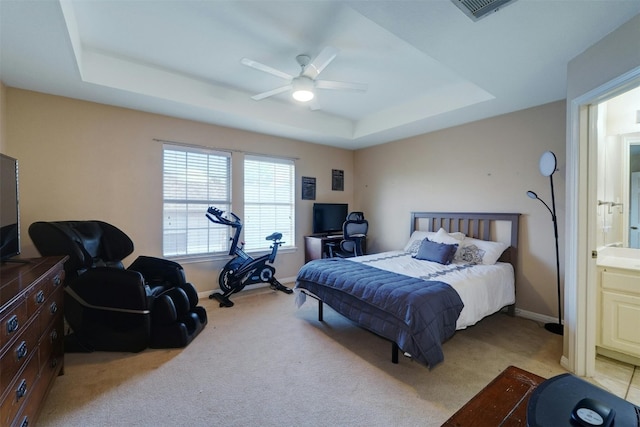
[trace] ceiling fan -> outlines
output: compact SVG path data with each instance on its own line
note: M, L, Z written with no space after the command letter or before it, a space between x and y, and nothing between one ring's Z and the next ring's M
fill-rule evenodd
M301 67L301 72L297 77L247 58L242 58L241 63L252 68L271 74L289 81L286 85L252 96L251 98L257 101L272 96L285 92L291 91L293 99L302 102L307 102L312 101L315 97L315 89L347 90L363 92L367 90L367 85L362 83L357 83L323 80L316 80L317 76L334 60L338 53L338 49L328 46L323 49L313 60L307 55L297 55L296 60Z

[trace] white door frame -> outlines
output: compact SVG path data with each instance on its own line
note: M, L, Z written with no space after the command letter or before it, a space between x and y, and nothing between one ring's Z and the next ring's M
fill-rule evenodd
M565 264L565 321L564 354L561 363L565 368L579 376L593 376L595 368L595 334L596 292L595 275L593 271L594 262L591 258L594 240L595 226L589 220L590 208L595 212L597 201L593 198L596 190L592 184L595 180L589 173L595 163L594 155L596 140L589 141L593 136L590 128L589 105L598 103L638 86L640 82L640 66L572 100L567 100L567 174L565 232L566 243Z

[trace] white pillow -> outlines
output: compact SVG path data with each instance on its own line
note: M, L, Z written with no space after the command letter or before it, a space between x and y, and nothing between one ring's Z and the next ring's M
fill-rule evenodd
M488 241L467 237L466 236L457 252L454 261L478 264L491 265L495 264L505 250L510 246L501 242Z
M446 232L442 227L435 234L434 236L429 238L431 240L435 242L449 244L456 244L460 245L463 240L464 240L465 236L464 234L459 232L451 233Z
M450 245L457 244L456 254L455 252L454 261L456 256L459 256L459 252L462 247L462 243L465 236L464 234L459 232L449 233L441 227L435 234L434 236L429 238L431 240L435 242Z

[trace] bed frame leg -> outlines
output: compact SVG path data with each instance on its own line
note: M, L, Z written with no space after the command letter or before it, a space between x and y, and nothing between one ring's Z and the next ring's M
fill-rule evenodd
M397 344L398 343L392 342L392 363L394 364L398 364L398 358L399 348Z
M318 321L323 322L323 304L322 300L318 300Z

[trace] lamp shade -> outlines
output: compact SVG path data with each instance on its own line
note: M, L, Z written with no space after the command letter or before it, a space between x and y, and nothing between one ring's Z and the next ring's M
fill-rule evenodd
M557 160L555 154L550 151L546 151L541 157L539 163L539 167L540 171L543 176L551 176L555 172L557 164Z

